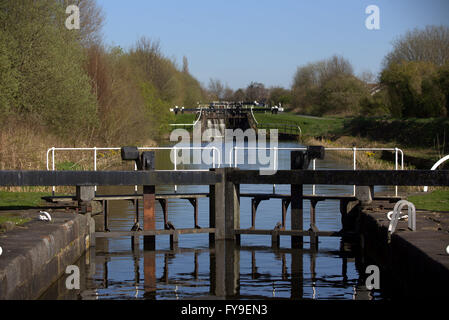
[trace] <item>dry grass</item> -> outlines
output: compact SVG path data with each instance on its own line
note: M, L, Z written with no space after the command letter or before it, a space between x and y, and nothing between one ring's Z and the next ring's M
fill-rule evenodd
M76 146L72 145L58 137L47 131L46 128L38 124L33 124L29 121L10 121L0 128L0 170L47 170L47 150L52 147L93 147L94 145L84 141L79 141ZM94 151L55 151L55 166L56 170L93 170ZM122 165L120 151L110 150L112 151L97 151L97 170L106 170ZM21 188L11 187L0 189L6 191L44 192L51 191L51 188L45 187L25 187ZM148 139L143 145L150 147L157 144L152 140ZM49 168L52 168L50 152L49 157ZM61 188L61 192L66 189ZM67 188L68 191L73 188Z
M380 159L381 151L376 151L371 152L369 151L357 151L357 168L361 169L372 170L395 170L395 164L391 162ZM318 140L314 138L308 138L306 142L309 145L321 145L327 147L350 147L354 145L358 148L382 148L387 146L381 144L375 143L366 144L361 142L358 138L343 136L335 141L325 140L327 139ZM336 151L335 154L338 154L339 158L340 158L352 163L353 159L353 153L346 151ZM412 168L404 166L405 171Z
M326 139L318 140L314 138L309 138L304 142L308 145L321 145L325 147L350 147L354 145L358 148L394 148L394 146L379 143L371 141L365 141L359 138L347 136L343 136L334 141L331 141ZM371 152L359 151L357 154L357 169L374 170L395 170L395 163L379 159L381 151L375 152ZM346 151L334 151L332 155L338 155L339 159L352 163L353 159L353 153ZM422 191L422 187L401 187L401 190L405 192L413 192ZM414 167L404 165L404 170L410 170L415 169Z

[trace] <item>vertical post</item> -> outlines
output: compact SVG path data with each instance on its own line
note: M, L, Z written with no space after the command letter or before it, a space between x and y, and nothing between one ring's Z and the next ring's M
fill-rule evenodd
M317 201L315 200L311 200L310 205L310 230L309 228L310 236L310 248L313 249L318 249L318 237L315 233L319 230L316 226L316 209Z
M144 216L144 230L147 231L151 230L155 230L155 221L156 223L155 214L155 185L151 186L143 186L143 194ZM151 236L144 236L144 250L155 250L155 235Z
M282 199L282 229L285 229L286 223L286 218L288 207L290 204L291 200L289 199Z
M156 267L155 236L144 236L144 284L145 292L144 297L147 299L155 299L156 291ZM156 230L155 221L156 223L155 214L155 204L156 199L155 194L155 185L147 185L143 187L143 213L144 231L152 230ZM154 151L152 152L146 152L142 154L141 160L144 165L143 170L155 170Z
M104 209L104 230L105 232L109 232L108 225L108 214L109 210L108 205L108 201L106 200L104 200L103 211Z
M252 198L251 201L251 229L255 229L256 213L257 209L256 198Z
M135 193L136 195L138 191L138 187L136 184L134 188ZM135 162L134 166L134 170L137 171L137 165Z
M226 238L225 231L225 176L226 168L219 168L215 169L216 173L221 175L221 181L215 184L214 189L214 195L213 199L214 203L213 205L214 209L214 215L213 219L216 231L215 230L215 235L214 240L223 240Z
M215 185L210 185L209 188L209 227L212 228L216 228L216 224L215 203ZM213 247L214 246L215 238L215 233L210 233L209 236L209 247ZM211 169L210 171L215 171L215 169Z
M134 253L139 251L139 236L132 236L131 239L131 247ZM135 210L135 225L138 225L139 223L139 204L138 199L136 199L134 200Z
M298 250L294 250L291 254L291 299L302 299L303 297L303 255L302 251Z
M156 288L157 290L156 284L157 280L156 279L156 251L146 251L142 254L144 254L144 292L145 290L144 297L145 299L154 300L156 295Z
M135 209L136 221L138 224L139 220L139 201L136 197L135 204Z
M177 171L177 149L178 148L174 147L174 171ZM174 188L174 192L177 193L177 185L175 185Z
M310 270L312 285L313 294L312 295L312 299L316 299L316 253L312 252L310 254Z
M316 195L316 186L315 183L312 187L312 195ZM316 169L316 159L313 159L313 163L312 161L313 167L313 171L317 170Z
M52 147L52 171L55 171L55 147ZM56 195L55 194L55 186L53 186L52 189L52 196Z
M235 230L240 228L240 185L235 184L231 181L225 180L225 239L230 240L234 240L240 243L240 235L235 235ZM226 168L226 173L229 172L238 170L239 169Z
M273 230L271 237L272 248L279 248L280 244L280 239L279 230Z
M155 195L155 185L147 185L143 187L143 204L144 210L143 214L144 224L144 231L152 230L156 230L155 205L156 198ZM144 161L146 166L143 170L154 170L155 166L154 159L154 151L149 152L142 153L142 159L146 153L148 161ZM144 236L144 250L155 250L155 235L151 236Z
M94 147L94 171L97 171L97 147ZM95 193L97 190L97 186L95 186Z
M353 147L353 170L355 171L357 170L356 159L356 151L357 151L356 147ZM353 194L355 197L356 193L356 187L354 184L353 189Z
M398 148L395 148L395 169L397 172L398 168ZM398 196L398 186L395 186L395 196Z
M301 183L300 185L292 184L291 187L291 230L303 230L303 186ZM302 162L297 159L304 156L303 152L299 151L291 151L291 169L295 170L299 169L298 164ZM302 236L291 236L291 248L302 248L303 244L303 240Z
M232 168L218 168L214 171L221 176L221 181L215 184L213 191L213 200L211 197L211 203L213 202L213 208L214 216L210 218L210 222L214 221L214 226L216 230L214 240L235 240L239 241L240 236L235 234L235 229L240 228L240 186L226 180L227 173L234 170L239 170Z
M240 251L235 249L235 245L233 241L218 241L215 245L215 253L210 255L211 293L212 294L218 297L233 297L238 295L239 286L240 264Z

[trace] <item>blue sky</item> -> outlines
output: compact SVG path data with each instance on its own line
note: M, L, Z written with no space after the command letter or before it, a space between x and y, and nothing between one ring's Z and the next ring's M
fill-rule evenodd
M97 0L105 14L106 20L103 31L106 44L130 48L142 35L160 41L163 53L181 63L183 55L188 58L190 73L207 86L210 78L220 79L234 89L245 87L252 81L263 82L267 87L276 85L290 87L295 72L298 66L337 54L345 57L353 64L356 74L366 71L379 72L383 58L391 49L393 40L407 31L416 27L421 28L427 25L449 25L449 0L429 0L425 1L411 0L310 0L306 1L294 0L192 0L188 1L174 0ZM366 15L365 10L368 5L377 5L380 10L380 30L368 30L365 26Z

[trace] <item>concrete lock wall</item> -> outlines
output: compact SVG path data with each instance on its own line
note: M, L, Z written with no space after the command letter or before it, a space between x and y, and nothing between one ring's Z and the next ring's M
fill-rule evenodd
M10 232L0 240L3 252L0 262L0 299L17 300L36 299L66 271L66 267L76 262L89 247L94 244L94 222L90 215L82 215L71 212L56 212L51 223L35 220L25 225L26 229L15 230Z

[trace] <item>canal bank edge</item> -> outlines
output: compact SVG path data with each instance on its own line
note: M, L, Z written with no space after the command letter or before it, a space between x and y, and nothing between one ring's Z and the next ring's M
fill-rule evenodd
M88 215L82 215L74 212L54 211L51 223L36 219L26 224L24 229L16 229L0 236L0 245L3 251L0 261L0 300L25 300L36 299L66 271L66 267L76 262L89 247L93 246L95 226L94 220Z
M391 236L391 242L389 239L388 226L390 222L386 217L386 213L393 209L394 204L385 202L375 201L370 205L362 207L359 222L360 232L363 237L364 252L384 271L381 277L381 290L387 289L387 294L393 299L402 299L408 297L424 299L441 299L447 297L447 288L449 284L449 257L445 250L449 242L449 217L441 213L422 210L418 210L416 218L417 231L408 231L406 222L399 222L398 228Z

